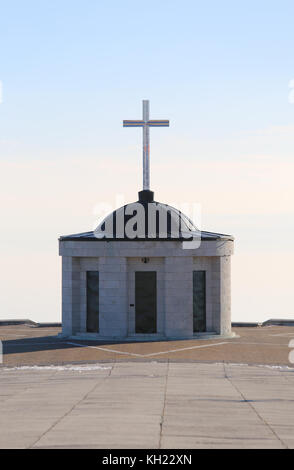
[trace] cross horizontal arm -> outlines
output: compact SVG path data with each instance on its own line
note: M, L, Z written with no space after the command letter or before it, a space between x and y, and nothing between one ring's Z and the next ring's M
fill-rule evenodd
M142 120L124 120L123 123L123 127L144 127L144 125L147 125L149 127L169 127L169 120L150 120L146 122Z
M169 127L169 120L149 120L147 124L148 126L153 127Z
M123 123L123 127L143 127L145 123L143 120L124 120Z

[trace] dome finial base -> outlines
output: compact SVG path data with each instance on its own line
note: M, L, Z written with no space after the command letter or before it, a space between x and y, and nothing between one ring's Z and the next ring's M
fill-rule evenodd
M139 195L139 202L153 202L154 200L154 192L149 190L143 190L138 193Z

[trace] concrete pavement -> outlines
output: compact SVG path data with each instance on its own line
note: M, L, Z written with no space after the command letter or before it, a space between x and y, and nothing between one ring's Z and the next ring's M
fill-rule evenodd
M237 335L235 338L226 339L217 337L209 339L196 339L172 341L118 342L88 341L77 339L61 338L57 336L59 328L39 328L22 325L15 325L11 326L0 326L0 338L3 342L3 366L36 365L78 363L91 363L129 361L133 360L144 361L156 360L160 361L203 362L215 362L257 364L278 365L292 365L289 361L289 343L294 337L294 328L280 326L256 328L233 328Z
M294 448L294 371L290 369L226 364L176 363L151 361L147 362L126 362L41 368L14 369L0 368L0 448L190 448Z

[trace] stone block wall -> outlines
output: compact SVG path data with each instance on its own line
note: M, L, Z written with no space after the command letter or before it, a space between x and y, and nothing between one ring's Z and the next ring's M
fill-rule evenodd
M86 313L87 309L86 288L86 271L99 271L99 337L124 338L135 334L135 308L129 305L135 303L135 271L157 271L157 331L159 336L182 338L193 336L193 270L206 270L206 322L207 332L214 332L218 334L231 334L231 313L230 258L233 248L232 241L225 242L222 247L216 242L210 242L196 250L184 250L175 242L98 242L62 242L61 248L62 262L62 312L63 334L69 336L79 333L86 333ZM142 263L142 257L149 257L149 264Z

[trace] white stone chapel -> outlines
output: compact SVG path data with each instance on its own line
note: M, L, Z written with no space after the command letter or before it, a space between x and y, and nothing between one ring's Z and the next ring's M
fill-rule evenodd
M149 127L161 127L170 125L168 120L149 120L149 101L143 101L143 120L124 121L124 127L143 127L143 190L139 192L138 201L127 205L108 215L95 231L59 237L59 248L62 259L62 336L100 340L143 340L201 338L213 335L231 336L231 257L234 247L234 237L227 235L197 230L192 221L177 209L154 200L154 193L150 191L149 174Z

